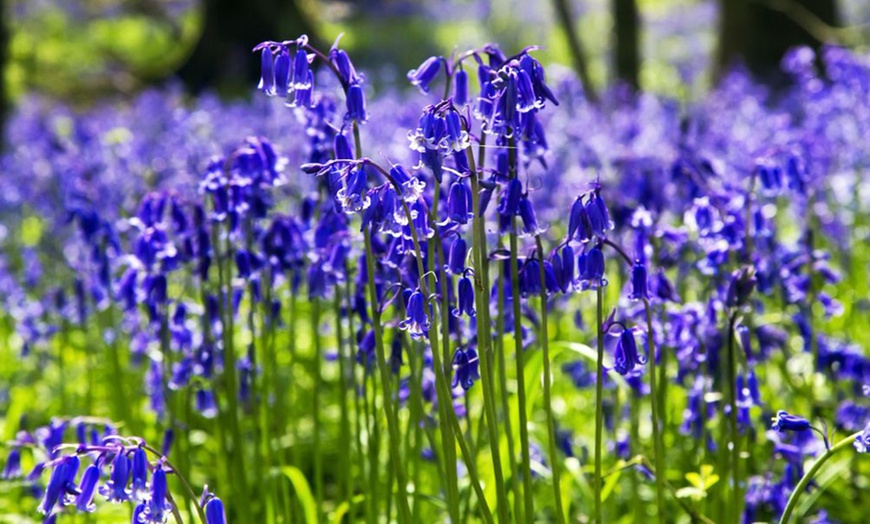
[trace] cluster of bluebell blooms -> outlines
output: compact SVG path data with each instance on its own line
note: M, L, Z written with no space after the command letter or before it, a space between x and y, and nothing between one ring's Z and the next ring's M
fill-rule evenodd
M870 446L870 415L862 388L870 384L870 361L857 344L823 333L821 318L856 312L835 301L843 261L825 251L854 240L841 230L858 216L824 206L839 186L819 180L827 173L856 186L861 173L844 172L830 151L855 146L835 123L847 119L870 75L861 62L835 47L825 51L833 85L823 91L804 51L785 60L797 85L754 139L738 133L762 111L739 103L757 96L738 74L677 127L656 134L652 122L678 121L676 110L639 96L631 105L590 109L572 83L548 81L532 47L508 57L494 44L448 57L430 57L407 76L426 97L443 85L443 95L425 104L367 101L368 86L338 42L324 53L302 38L257 45L263 67L259 90L292 108L293 130L274 124L212 152L190 146L189 178L173 179L155 165L135 166L159 178L154 192L137 186L138 203L120 202L83 182L94 165L121 163L92 153L86 124L64 140L90 154L61 205L74 232L62 247L75 277L34 301L41 277L30 262L23 279L4 279L2 286L25 352L40 354L57 337L98 324L108 363L125 380L140 379L158 428L176 430L183 442L190 427L215 428L217 476L233 483L227 507L239 522L263 520L272 508L251 498L259 489L250 465L280 469L286 458L282 443L304 410L292 402L296 376L313 370L311 392L325 389L330 354L296 355L291 348L305 314L312 318L312 351L318 351L324 318L333 323L339 377L329 382L373 414L345 415L342 438L358 437L346 460L389 448L389 490L399 521L409 521L421 510L404 461L413 452L439 464L433 484L457 522L462 501L453 462L462 462L481 520L567 519L583 513L603 515L579 498L535 508L532 482L547 482L558 500L560 470L595 445L593 487L600 502L602 441L608 438L617 457L627 462L651 453L656 462L633 462L663 489L670 450L658 449L670 428L700 443L696 457L713 456L722 478L716 497L733 496L737 504L712 510L723 520L776 518L806 475L805 461L833 449L826 430L820 441L808 419L788 414L761 393L772 373L790 380L789 360L812 367L791 386L802 399L811 399L814 373L830 379L838 407L818 414L852 435L853 448L865 454ZM20 435L13 444L3 477L18 477L23 449L43 449L30 481L49 476L38 509L50 519L70 508L91 512L97 495L134 504L133 522L164 522L177 509L165 482L190 465L170 466L167 451L148 454L144 441L105 430L63 447L64 421ZM594 361L572 361L532 378L545 386L542 411L526 398L525 360L540 351L542 366L552 364L548 345L578 339L597 345ZM580 390L595 389L598 429L593 443L571 412L554 410L552 377L564 376ZM348 475L348 507L359 506L352 493L378 480L378 466L369 464ZM223 502L206 491L198 506L209 524L225 521ZM109 387L108 414L120 422L131 415L124 391ZM740 457L740 451L756 447L783 459L770 471ZM476 455L490 452L496 496L485 496ZM182 167L171 154L120 138L120 142ZM639 411L649 409L653 437L648 440L638 427ZM310 479L323 483L322 456L315 453ZM577 312L576 331L565 333L564 311ZM659 518L676 502L656 494ZM547 425L530 435L531 423L546 411ZM791 107L800 107L801 121L784 123ZM324 433L315 407L313 441ZM289 331L286 354L274 338ZM117 156L138 162L136 152L124 151ZM365 506L366 516L378 515L382 508ZM694 517L704 508L680 505ZM773 414L772 432L759 433ZM95 424L74 424L93 434ZM317 75L317 62L332 75Z

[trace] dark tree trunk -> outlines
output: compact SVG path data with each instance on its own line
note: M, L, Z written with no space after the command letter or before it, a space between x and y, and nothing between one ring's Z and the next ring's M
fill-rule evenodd
M809 17L828 26L838 26L839 14L836 0L719 0L720 16L716 74L718 79L731 67L738 64L744 64L751 73L761 80L776 85L785 81L780 69L781 58L789 48L800 45L808 45L817 49L822 42L804 25Z
M178 68L177 76L191 92L197 93L206 88L215 88L222 92L243 92L255 85L259 75L259 58L250 51L260 41L292 39L306 33L314 41L313 26L302 11L297 0L202 0L203 27L200 39L187 60Z
M629 86L635 91L639 90L639 71L640 67L639 44L639 18L636 0L612 0L612 5L614 21L615 41L614 52L616 76L617 80Z
M5 71L8 63L9 41L9 36L7 4L4 0L0 0L0 73ZM7 119L11 108L6 83L2 77L0 77L0 148L5 148L6 142L5 132Z
M566 37L573 62L573 67L580 79L587 99L594 102L598 99L589 77L587 62L581 41L574 25L575 21L571 9L569 2L571 0L553 0L557 18L559 24L565 32Z

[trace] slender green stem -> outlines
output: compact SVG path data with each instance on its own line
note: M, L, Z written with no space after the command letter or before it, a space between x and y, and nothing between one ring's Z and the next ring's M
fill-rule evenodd
M795 508L800 495L805 491L807 487L821 467L839 451L848 447L862 434L862 430L845 438L829 449L822 455L804 475L798 483L791 494L780 520L780 524L787 524Z
M310 317L312 333L311 333L313 349L313 399L313 456L315 495L318 514L323 513L323 498L324 494L323 477L323 459L321 451L321 412L320 403L323 386L322 373L322 351L320 335L320 307L319 300L312 296L310 304L311 308Z
M736 364L735 338L734 334L737 317L736 311L729 317L727 338L728 356L728 383L730 410L729 417L732 488L732 501L730 510L734 516L741 514L742 499L740 483L740 439L737 415Z
M650 365L650 386L652 417L652 427L653 447L655 466L657 472L655 476L656 486L656 498L658 519L660 523L664 524L666 520L665 508L664 481L665 472L662 441L660 431L658 395L654 338L651 309L648 299L644 298L645 315L647 326L647 352Z
M528 418L524 377L525 359L522 337L522 317L519 278L518 246L517 229L517 217L512 215L509 239L510 245L510 262L514 340L517 375L517 387L519 414L519 421L522 473L525 521L534 521L534 503L531 473L530 443L528 432ZM508 148L508 163L511 180L517 178L517 153L515 139L511 137Z
M557 519L559 523L565 523L565 518L561 491L560 472L560 458L558 454L558 449L555 428L555 422L552 407L552 387L551 364L549 346L548 314L547 305L546 272L545 273L543 243L540 235L536 235L537 248L540 255L539 269L541 286L540 303L541 324L539 337L542 351L544 377L543 382L545 410L547 419L550 461L552 470L552 477Z
M392 401L391 383L386 361L381 318L376 285L375 261L372 246L371 230L365 227L364 238L368 280L367 285L375 339L377 361L380 373L383 402L383 408L387 418L389 437L390 457L395 476L399 486L399 522L409 522L411 516L407 493L407 483L399 451L399 433L398 422L393 411L390 406ZM357 156L361 155L361 143L358 124L354 121L353 128ZM437 346L433 346L433 353L437 353ZM415 230L412 222L411 229Z
M602 445L603 423L603 359L604 355L603 308L603 288L599 285L596 289L596 312L597 346L596 387L596 397L594 459L594 520L599 524L603 524L601 495L602 487Z
M346 343L344 333L344 327L342 319L342 289L340 285L336 285L334 289L333 305L335 317L338 358L340 379L338 388L340 413L340 432L341 436L340 455L341 470L344 474L341 479L344 490L344 496L348 505L348 514L352 521L354 508L353 495L353 477L351 469L353 447L351 445L349 410L347 398L348 391L354 391L348 379L348 358L345 354Z
M474 167L474 158L469 147L467 154L472 172L471 180L472 188L472 209L474 217L472 223L475 294L477 320L479 360L482 373L481 380L484 409L496 484L497 508L500 522L509 522L507 494L501 461L500 440L496 410L491 335L491 323L489 318L488 281L486 268L488 264L484 226L485 219L481 212L479 203L480 187L477 171Z

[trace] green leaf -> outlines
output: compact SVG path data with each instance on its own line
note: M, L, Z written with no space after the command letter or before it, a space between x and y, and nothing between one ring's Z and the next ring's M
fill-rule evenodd
M316 524L318 521L318 512L316 503L311 491L310 485L301 470L292 466L284 466L280 468L281 473L288 478L291 483L303 509L306 523L311 524Z
M348 501L344 501L337 507L334 513L332 518L332 522L340 524L350 508ZM353 497L352 500L354 505L357 505L361 503L365 500L365 495L360 494Z

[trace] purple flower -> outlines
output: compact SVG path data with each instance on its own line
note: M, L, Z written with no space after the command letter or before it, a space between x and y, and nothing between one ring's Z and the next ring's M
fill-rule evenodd
M209 500L205 505L206 524L226 524L226 517L223 503L220 498L214 497Z
M620 374L624 376L634 370L637 365L644 365L647 361L646 356L639 352L633 332L629 329L623 329L620 335L615 349L614 364L614 369Z
M419 338L425 336L428 332L430 324L426 311L426 300L421 291L417 290L413 292L408 300L407 309L407 316L399 325L400 329L407 330L413 338Z
M84 472L78 489L80 492L76 499L75 505L78 510L85 512L93 512L96 507L93 501L96 489L100 476L100 468L92 464Z
M475 317L476 313L474 306L474 291L471 279L467 276L463 276L459 281L458 286L458 307L452 310L452 314L456 317L466 314L470 317Z
M440 70L442 58L433 56L425 60L419 67L408 72L407 78L411 84L417 87L424 93L429 93L429 85L434 79Z
M788 414L785 410L780 410L772 420L772 429L780 432L793 431L795 432L807 430L811 428L810 422L806 419L802 417Z
M475 381L480 378L478 369L479 365L478 354L474 349L470 348L464 350L458 348L454 354L452 367L454 371L452 387L455 387L460 384L464 390L470 389Z
M99 489L100 494L106 497L109 502L121 502L130 500L129 492L127 490L127 484L130 473L130 460L124 452L120 452L115 457L112 463L112 469L109 481Z

